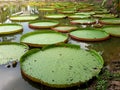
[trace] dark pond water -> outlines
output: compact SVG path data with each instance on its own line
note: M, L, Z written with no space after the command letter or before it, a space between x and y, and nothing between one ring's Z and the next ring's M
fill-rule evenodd
M28 80L21 75L20 67L19 62L18 62L16 67L12 67L12 66L11 64L9 68L5 65L1 65L0 68L0 90L58 90L60 89L55 89L46 87L42 85L34 83ZM97 51L102 55L105 62L105 65L111 65L111 62L114 61L120 61L120 38L115 37L111 37L110 39L104 41L96 42L84 42L76 41L71 39L70 38L68 43L80 45L82 47L80 48L89 49L93 49ZM17 22L22 25L23 25L23 27L24 31L21 33L16 34L12 35L0 36L0 42L20 42L20 37L25 33L35 31L31 29L28 26L28 22ZM72 88L66 88L61 90L81 90L81 88L79 87L74 87ZM69 21L66 19L62 19L64 20L60 20L61 24L69 24Z

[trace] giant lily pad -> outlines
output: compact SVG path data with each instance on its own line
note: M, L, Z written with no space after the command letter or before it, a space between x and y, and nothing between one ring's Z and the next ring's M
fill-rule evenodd
M97 14L106 14L110 12L106 9L100 9L93 11Z
M120 37L120 26L110 26L108 27L104 27L103 30L110 34L112 36Z
M0 34L3 35L7 34L11 34L23 31L23 29L21 25L17 24L0 24Z
M68 18L73 19L77 19L90 18L91 16L92 15L88 15L82 14L83 15L80 14L78 15L74 15L68 16Z
M93 8L89 7L87 8L83 8L76 10L79 12L88 12L93 10Z
M64 10L59 12L62 12L60 13L67 14L72 14L76 12L72 10Z
M20 62L21 68L22 73L28 78L33 81L46 85L52 87L62 88L69 87L82 84L89 80L95 76L98 75L101 70L102 66L103 68L103 62L104 64L102 57L96 52L92 50L90 51L86 51L82 49L79 48L79 46L73 45L63 45L59 46L53 46L45 48L42 50L38 49L34 49L29 51L23 56L22 57Z
M96 13L93 11L89 12L80 12L74 13L77 15L94 15Z
M54 11L56 9L52 8L39 8L39 11Z
M57 32L49 31L34 31L36 32L31 32L23 35L21 38L21 42L22 42L34 47L41 47L52 44L57 44L65 42L67 42L68 38L67 35L62 34Z
M69 22L72 24L84 24L82 25L86 24L85 25L95 24L96 22L96 20L94 19L82 19L78 20L73 20Z
M103 31L97 30L76 30L78 31L73 31L70 33L70 37L76 40L89 41L98 41L105 40L109 38L109 34Z
M50 21L42 20L40 21L34 21L29 23L29 27L32 28L37 29L46 28L50 28L58 25L60 23L56 21Z
M93 15L93 17L98 18L113 18L117 17L117 15L111 14L97 14Z
M33 15L29 16L31 15L25 15L23 16L14 16L10 17L10 20L13 21L17 21L22 22L35 20L39 18L39 16L35 15L31 16Z
M78 28L75 26L58 26L51 29L59 32L67 33L73 30L76 30Z
M61 14L58 14L54 15L46 15L43 17L50 19L59 19L66 18L68 16Z
M98 21L102 24L111 25L120 25L120 18L112 18L108 19L102 19Z
M23 44L12 42L3 42L5 43L0 43L0 65L3 64L5 64L9 62L10 61L19 61L21 56L28 51L29 48L27 48L29 47Z

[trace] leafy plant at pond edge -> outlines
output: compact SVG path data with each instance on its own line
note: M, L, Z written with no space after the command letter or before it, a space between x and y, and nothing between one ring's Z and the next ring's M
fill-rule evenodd
M108 86L112 86L110 84L110 81L114 80L112 81L116 80L119 81L120 79L119 80L120 74L118 73L113 73L108 70L108 69L102 70L102 72L98 77L97 75L97 79L96 83L95 90L106 90L110 87Z

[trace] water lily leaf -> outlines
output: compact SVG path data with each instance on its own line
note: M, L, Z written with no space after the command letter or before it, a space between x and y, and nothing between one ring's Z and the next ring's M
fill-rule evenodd
M29 45L35 47L41 47L52 44L58 44L63 43L68 41L68 36L57 32L51 31L34 31L36 32L32 32L24 34L21 38L21 42Z
M112 36L120 37L120 26L109 26L107 27L103 27L102 31L103 30L106 31L108 33Z
M68 16L61 14L55 14L51 15L45 15L44 17L48 19L59 19L66 18Z
M69 22L72 24L78 24L89 25L97 23L96 22L96 20L94 19L82 19L78 20L73 20Z
M67 26L60 26L54 27L51 29L59 32L66 33L67 33L73 30L75 30L79 27L73 26L69 26L65 25Z
M27 45L22 44L13 42L3 42L1 43L0 44L0 65L3 64L5 64L9 62L10 61L19 61L21 56L29 50L27 49L29 49Z
M53 46L49 46L45 48L42 50L38 49L34 49L29 51L24 55L22 57L20 62L21 68L22 73L28 78L33 81L38 82L45 85L52 87L62 88L74 86L84 83L92 78L97 75L98 75L101 70L102 66L103 68L103 63L104 63L102 58L97 52L92 50L91 51L87 51L82 49L81 50L79 46L75 45L63 44L65 45Z
M11 16L10 19L12 21L16 21L23 22L35 20L39 18L39 16L35 15L30 15L32 16L28 15L23 15L25 16Z
M87 30L79 30L73 31L69 34L71 38L75 39L76 40L89 41L98 41L105 40L109 38L109 34L105 32L98 30L89 30L85 29Z
M49 21L45 20L41 20L39 21L34 21L29 23L29 27L35 29L47 28L51 28L56 26L60 23L56 21Z
M17 24L0 24L0 35L13 34L13 33L22 32L23 31L23 27L21 25Z
M98 21L102 24L109 25L120 25L120 18L112 18L108 19L102 19Z

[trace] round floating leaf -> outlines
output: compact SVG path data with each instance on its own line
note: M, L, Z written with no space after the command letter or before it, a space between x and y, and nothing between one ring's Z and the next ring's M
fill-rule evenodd
M51 29L59 32L67 33L73 30L76 30L78 28L75 26L58 26Z
M19 32L22 32L23 31L23 27L21 25L17 24L0 24L0 34L2 35L7 34L11 34Z
M78 12L88 12L93 10L93 8L89 8L91 7L87 8L84 8L78 9Z
M103 30L110 34L112 36L120 37L120 26L110 26L108 27L104 27Z
M22 42L34 47L41 47L52 44L57 44L67 42L68 38L68 36L57 32L49 31L34 31L36 32L31 32L23 35L21 38L21 42Z
M94 11L96 14L106 14L110 12L106 9L102 9Z
M70 33L70 37L76 40L89 41L98 41L105 40L109 38L109 34L103 31L97 30L76 30L78 31L73 31Z
M68 16L61 14L57 14L53 15L46 15L43 17L50 19L59 19L66 18Z
M111 25L120 25L120 18L113 18L109 19L102 19L98 21L102 24Z
M97 14L93 15L93 17L98 18L113 18L117 17L117 15L111 14Z
M82 12L74 13L77 15L94 15L96 13L92 11L90 12Z
M34 21L29 23L29 27L32 28L37 29L46 28L50 28L58 25L60 23L56 21L52 21L42 20L40 21Z
M3 42L5 43L0 43L0 65L3 64L5 64L9 62L10 61L19 61L21 56L28 51L29 48L27 48L29 47L23 44L12 42Z
M10 17L10 20L13 21L17 21L22 22L35 20L39 18L39 16L35 15L30 15L32 16L28 15L23 15L25 16L14 16Z
M39 8L39 11L54 11L56 9L52 8Z
M69 10L63 10L65 11L61 11L61 13L66 14L71 14L75 13L75 11Z
M90 18L92 16L90 15L84 15L78 14L80 15L74 15L68 16L68 18L73 19L79 19Z
M96 22L96 20L94 19L82 19L78 20L73 20L69 22L72 24L84 24L82 25L86 24L85 25L95 24Z
M103 62L104 64L102 57L96 52L92 50L93 51L87 51L79 48L79 46L73 45L63 45L59 46L50 46L42 50L42 51L38 49L34 49L29 51L23 56L22 57L20 62L21 68L22 73L28 78L33 81L38 82L45 85L52 87L62 88L69 87L82 84L89 80L95 76L98 75L101 70L102 66L103 68Z

